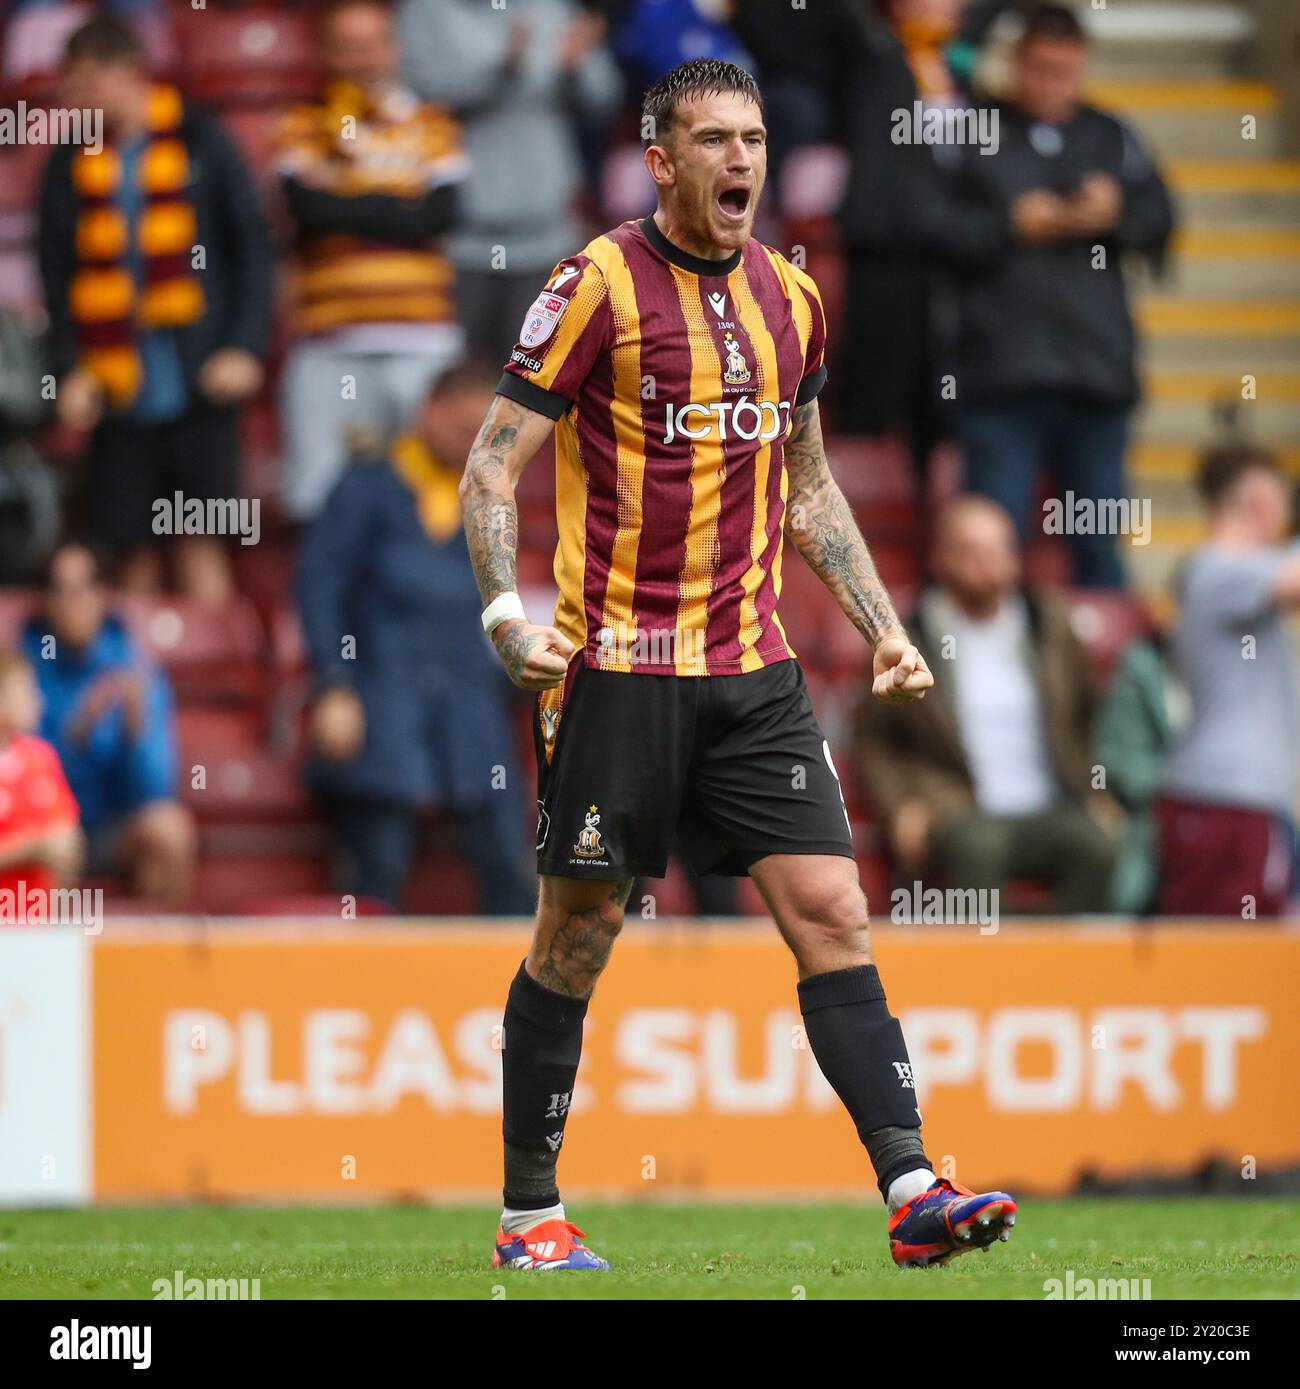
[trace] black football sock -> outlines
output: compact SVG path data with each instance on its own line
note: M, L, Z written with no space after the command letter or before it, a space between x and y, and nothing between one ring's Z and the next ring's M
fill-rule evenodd
M873 964L813 976L798 983L798 991L807 1037L819 1067L849 1113L872 1162L882 1196L891 1182L908 1171L929 1167L919 1133L921 1123L908 1054L900 1025L889 1011L877 969Z
M517 1210L543 1209L559 1202L556 1168L581 1052L583 1023L588 1003L550 990L532 978L522 964L510 987L504 1018L503 1069L503 1129L505 1144L504 1205Z

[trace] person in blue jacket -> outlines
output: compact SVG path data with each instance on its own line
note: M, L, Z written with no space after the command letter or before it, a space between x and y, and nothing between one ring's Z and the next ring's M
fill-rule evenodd
M300 552L297 595L315 680L308 780L338 826L345 856L344 889L400 909L423 810L450 810L478 884L480 912L496 916L531 913L536 889L520 854L522 811L507 682L481 628L479 597L461 525L458 486L463 464L495 387L498 373L463 364L444 374L423 406L412 434L359 451L307 532Z
M198 838L192 815L178 798L175 711L170 683L109 608L100 562L88 545L65 542L47 562L41 609L23 629L23 648L36 674L44 708L39 733L56 748L81 813L87 844L86 872L127 877L134 894L179 905L190 898Z

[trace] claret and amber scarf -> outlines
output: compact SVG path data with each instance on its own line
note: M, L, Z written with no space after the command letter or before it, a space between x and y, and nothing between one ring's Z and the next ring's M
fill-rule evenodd
M148 102L148 139L136 167L142 207L132 229L120 205L123 166L119 148L107 141L96 151L84 148L73 157L72 179L81 202L76 234L77 268L71 281L69 307L77 328L80 364L100 382L114 408L129 406L141 388L142 368L135 337L142 330L183 327L203 315L204 294L190 262L197 236L195 212L189 195L190 173L188 151L179 134L184 110L180 94L170 86L153 87ZM140 278L132 273L132 250Z
M414 494L418 514L425 531L434 542L442 544L453 538L461 526L461 512L459 500L459 473L440 464L431 454L421 438L414 435L403 435L395 441L389 453L394 469Z

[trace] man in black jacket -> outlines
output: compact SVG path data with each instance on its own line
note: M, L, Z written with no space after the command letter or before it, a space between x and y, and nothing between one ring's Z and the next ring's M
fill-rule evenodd
M928 110L972 105L969 75L953 63L963 45L960 0L843 0L852 17L840 44L842 60L851 66L844 96L849 173L838 220L846 257L845 329L831 376L838 428L863 435L900 434L906 438L917 470L923 472L932 449L950 430L948 395L943 390L941 360L951 318L952 276L970 268L990 264L1011 246L1010 217L998 201L966 179L954 152L897 136L899 113L910 115L919 101Z
M274 267L269 232L252 183L233 144L214 118L184 102L173 88L150 81L143 50L129 26L111 15L97 15L69 38L64 73L68 105L102 109L106 136L102 149L62 146L54 150L45 171L40 203L39 256L48 315L58 418L65 426L91 433L86 512L95 536L122 558L121 582L128 588L158 588L162 578L158 536L175 527L156 527L159 500L170 502L176 492L203 502L238 497L236 407L260 389L270 324ZM182 591L218 606L232 591L231 567L221 538L206 534L182 536L176 548L177 578Z
M380 0L334 0L323 18L322 47L329 78L318 102L296 108L286 118L279 158L282 187L295 228L299 259L298 338L286 361L282 387L285 457L282 497L288 514L305 522L319 513L354 449L375 449L382 439L404 428L434 383L463 352L464 337L456 317L452 265L439 241L456 216L457 188L468 168L456 122L440 109L421 101L398 80L399 52L391 12Z
M1112 534L1106 534L1104 501L1122 498L1129 413L1138 399L1134 333L1120 261L1126 251L1161 258L1174 225L1171 202L1156 165L1121 121L1080 101L1087 60L1086 36L1071 9L1049 4L1030 14L1014 58L1014 98L999 109L999 146L994 157L966 148L963 175L990 202L1003 208L1014 230L1013 244L966 269L961 285L955 381L956 423L966 456L968 489L995 499L1011 513L1023 538L1043 522L1031 513L1040 472L1050 470L1058 487L1075 495L1065 514L1077 519L1079 502L1093 503L1092 519L1071 531L1076 581L1083 586L1121 586L1125 580Z

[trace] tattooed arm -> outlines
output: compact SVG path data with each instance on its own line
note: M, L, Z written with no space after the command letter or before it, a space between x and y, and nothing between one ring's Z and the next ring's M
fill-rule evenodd
M834 596L839 605L874 650L872 693L893 703L921 697L934 681L922 656L913 645L895 611L850 508L832 475L826 458L817 403L813 401L794 410L790 437L784 449L788 486L785 527L787 537Z
M475 576L485 607L500 595L517 589L518 520L514 488L526 465L554 428L554 421L497 394L471 450L459 488L465 531ZM555 628L512 618L496 627L491 638L512 681L521 688L539 691L562 683L574 646Z

